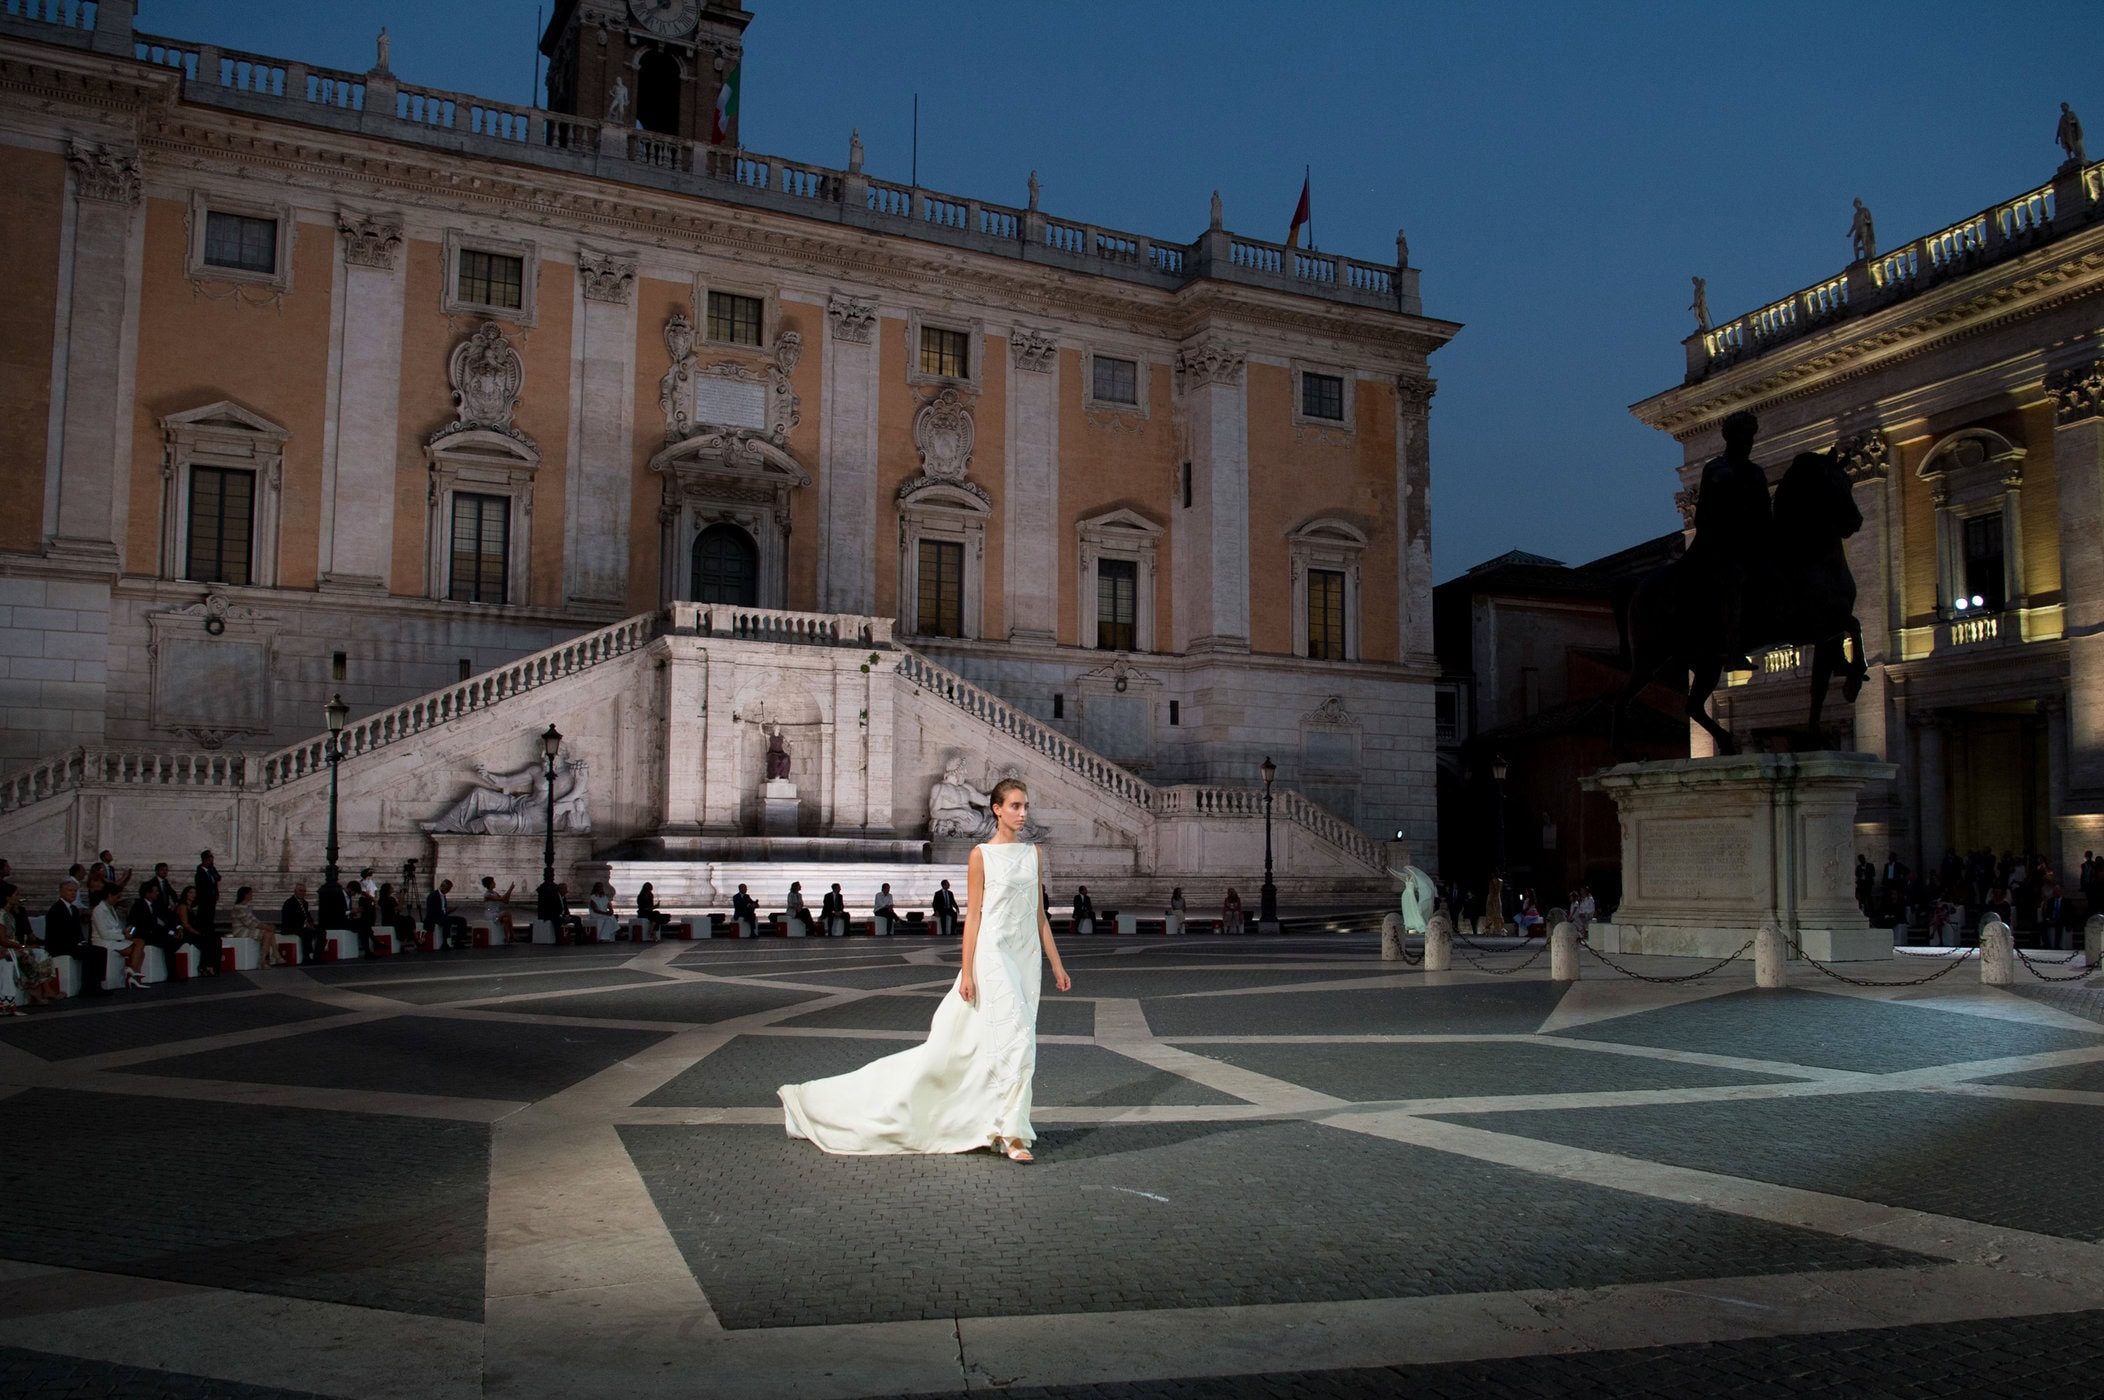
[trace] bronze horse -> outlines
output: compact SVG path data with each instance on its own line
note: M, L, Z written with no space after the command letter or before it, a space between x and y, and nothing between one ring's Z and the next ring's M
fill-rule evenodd
M1844 699L1854 701L1867 674L1860 624L1852 612L1857 592L1842 543L1863 526L1846 472L1826 453L1803 453L1795 459L1773 494L1773 526L1764 549L1748 562L1744 591L1743 632L1748 650L1807 643L1814 648L1809 728L1816 735L1830 681L1837 670L1844 674ZM1629 681L1613 702L1613 745L1622 754L1621 734L1628 706L1643 689L1669 670L1689 673L1685 713L1712 736L1720 755L1740 752L1735 738L1708 714L1707 703L1733 656L1726 654L1719 581L1684 556L1644 577L1617 606L1617 620Z

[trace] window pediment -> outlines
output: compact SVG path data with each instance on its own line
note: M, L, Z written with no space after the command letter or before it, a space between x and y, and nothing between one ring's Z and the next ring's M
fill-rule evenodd
M703 430L665 447L649 460L648 469L653 473L682 480L697 475L732 478L748 483L762 483L787 489L812 485L812 477L790 452L766 436L747 430Z

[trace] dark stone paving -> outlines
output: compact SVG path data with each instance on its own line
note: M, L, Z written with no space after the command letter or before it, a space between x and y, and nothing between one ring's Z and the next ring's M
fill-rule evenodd
M2104 1108L1925 1093L1883 1093L1609 1109L1582 1109L1443 1116L1489 1130L2092 1242L2104 1241L2104 1198L2087 1188L2104 1134Z
M574 946L516 943L495 947L421 952L364 960L304 965L302 972L315 980L333 984L400 978L412 979L468 973L479 975L495 970L503 974L542 969L568 971L617 966L633 956L636 950L627 944Z
M1022 1168L988 1155L831 1157L775 1128L626 1126L620 1132L675 1240L729 1328L1313 1301L1547 1288L1925 1263L1898 1250L1536 1175L1298 1121L1230 1124L1126 1125L1041 1131L1038 1165ZM999 1250L958 1221L1002 1221Z
M2094 1061L2087 1063L2026 1071L1983 1079L1974 1082L1990 1085L2001 1085L2104 1093L2104 1061Z
M130 1067L135 1072L182 1077L517 1101L535 1101L582 1080L664 1038L661 1032L586 1026L555 1026L408 1015Z
M153 1370L0 1346L0 1394L15 1400L162 1400L329 1400L312 1392L283 1390L173 1372Z
M933 994L875 996L793 1017L778 1023L787 1028L811 1027L835 1029L928 1031L941 996ZM1094 1005L1089 1002L1066 999L1050 994L1040 997L1037 1032L1039 1035L1094 1035Z
M746 974L782 981L798 981L856 990L874 990L925 983L941 986L954 980L958 971L952 966L894 964L881 967L851 967L836 971L817 966L785 971L773 969Z
M1787 1082L1784 1076L1712 1068L1630 1056L1573 1051L1539 1043L1232 1044L1184 1042L1180 1048L1353 1102L1436 1097L1604 1092Z
M1075 994L1111 998L1145 998L1272 987L1288 987L1300 983L1345 981L1361 976L1390 975L1378 966L1346 965L1316 970L1292 970L1166 967L1155 969L1130 966L1125 959L1106 966L1072 970L1076 975Z
M0 1023L0 1041L51 1061L141 1049L164 1043L220 1035L343 1015L341 1009L289 995L266 994L227 998L192 998L173 1002L137 1001L90 1003L68 1002L66 1010L35 1014ZM131 994L143 998L152 993Z
M551 998L519 1005L518 1010L532 1014L584 1018L710 1024L792 1005L826 995L819 992L723 983L653 981L650 985L631 990L584 996Z
M1576 1027L1556 1034L1573 1038L1787 1062L1851 1071L1879 1073L2104 1044L2098 1036L1904 1004L1793 989L1749 990Z
M2042 984L2038 983L2020 983L2009 989L2015 993L2071 1014L2104 1024L2104 975L2093 975L2090 979L2077 983Z
M1819 1396L1863 1400L1891 1397L1961 1397L1989 1400L2096 1400L2099 1369L2104 1363L2104 1311L1973 1321L1671 1346L1436 1364L1046 1387L1014 1386L1000 1392L1011 1400L1354 1400L1358 1397L1420 1396L1448 1400L1626 1400L1630 1397L1689 1400L1693 1397Z
M478 1124L67 1091L31 1090L0 1101L0 1196L14 1202L49 1202L59 1182L68 1207L37 1209L34 1227L10 1231L6 1254L30 1262L480 1322L482 1313L489 1128Z
M1205 998L1147 1000L1142 1004L1150 1027L1157 1036L1328 1034L1533 1034L1554 1009L1569 984L1517 982Z
M701 1107L775 1106L778 1086L848 1073L874 1060L910 1048L913 1041L821 1037L740 1036L708 1056L641 1101L646 1106ZM1098 1106L1234 1104L1243 1101L1096 1046L1039 1045L1033 1095L1036 1106Z
M391 979L371 985L356 985L345 988L417 1005L441 1005L494 998L629 985L662 984L664 980L643 972L613 968L556 971L531 969L467 976L458 967L426 973L426 980ZM535 1010L538 1002L520 1009Z

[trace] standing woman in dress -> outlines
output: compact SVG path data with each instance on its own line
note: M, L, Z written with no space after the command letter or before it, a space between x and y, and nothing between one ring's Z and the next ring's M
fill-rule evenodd
M990 1148L1018 1162L1030 1162L1034 1131L1029 1120L1042 960L1049 960L1058 991L1072 989L1043 910L1045 877L1037 848L1021 840L1028 820L1028 795L1020 780L1005 779L989 795L997 831L971 853L960 976L937 1008L927 1041L845 1075L780 1088L787 1132L835 1154L951 1153Z

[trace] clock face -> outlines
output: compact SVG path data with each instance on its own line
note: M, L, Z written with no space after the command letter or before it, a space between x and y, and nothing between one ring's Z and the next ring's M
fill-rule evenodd
M662 37L678 37L693 30L702 8L702 0L628 0L631 13L639 25Z

